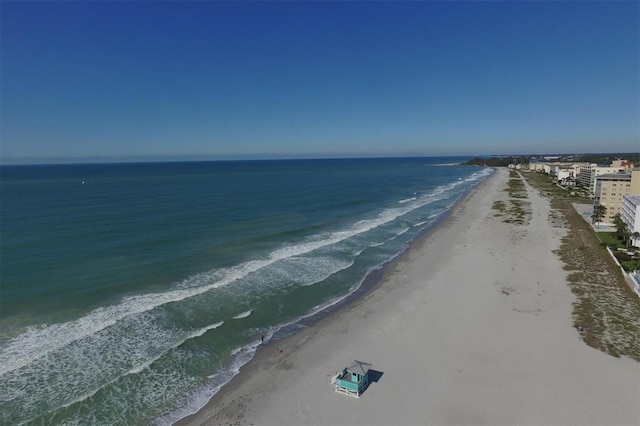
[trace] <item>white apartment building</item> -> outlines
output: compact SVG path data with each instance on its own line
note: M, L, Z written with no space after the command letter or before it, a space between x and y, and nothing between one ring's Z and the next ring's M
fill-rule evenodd
M640 232L640 195L625 195L622 200L621 215L622 221L626 224L628 229L631 233ZM631 245L638 247L640 246L640 238L632 238Z
M589 164L587 163L556 162L552 163L536 163L540 165L535 167L538 170L542 171L547 174L560 178L560 174L565 174L561 178L565 178L571 175L577 177L582 167L589 166ZM531 164L530 167L531 170Z
M558 180L563 180L567 178L574 177L574 172L573 168L569 167L558 167L554 172L554 174Z
M581 167L580 171L577 177L578 182L583 186L588 188L590 185L591 181L592 169L598 166L596 165L598 164L589 164L589 165Z
M571 167L573 170L573 176L578 182L578 178L582 169L586 167L586 168L590 167L590 163L578 162L576 163L570 163Z

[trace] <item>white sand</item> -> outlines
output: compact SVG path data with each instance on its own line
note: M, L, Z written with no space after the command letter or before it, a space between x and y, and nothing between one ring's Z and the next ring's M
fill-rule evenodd
M223 391L214 397L199 413L182 421L187 424L324 425L457 425L468 424L501 425L640 425L640 364L628 358L617 359L584 345L572 324L571 305L574 299L565 280L567 274L555 253L565 231L548 223L549 202L529 188L528 192L533 218L525 225L506 224L492 207L495 200L508 201L506 170L500 170L453 211L452 216L391 267L380 285L359 302L278 344L283 352L268 344ZM383 375L358 399L334 392L329 378L355 359L371 363Z

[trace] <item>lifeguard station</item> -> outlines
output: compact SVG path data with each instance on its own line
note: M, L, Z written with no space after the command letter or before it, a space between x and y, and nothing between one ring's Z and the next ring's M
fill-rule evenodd
M359 398L369 384L369 371L372 365L372 364L356 360L354 360L349 367L344 368L342 371L332 378L331 382L335 385L335 391L347 394L354 397Z

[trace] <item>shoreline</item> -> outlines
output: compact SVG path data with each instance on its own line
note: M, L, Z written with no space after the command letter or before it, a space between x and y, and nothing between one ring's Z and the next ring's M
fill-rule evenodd
M632 376L639 369L633 360L611 358L584 345L571 325L572 294L565 282L566 273L553 251L563 232L548 225L544 199L529 191L532 201L532 218L526 229L544 233L538 244L522 246L521 228L502 223L491 208L492 202L509 198L503 190L509 172L497 170L458 201L441 222L416 239L404 253L384 266L381 278L359 298L291 336L272 344L268 341L226 386L213 396L202 409L174 424L500 424L638 424L637 402L640 391ZM380 375L358 401L332 391L329 377L355 359L371 363ZM593 386L619 383L617 392L608 391L614 408L593 412L594 404L600 406L599 392L585 393L584 371L593 371L591 363L598 365ZM556 352L560 347L571 359L563 362ZM524 271L507 267L527 259L531 261L520 265ZM385 411L383 406L399 408Z
M211 405L215 405L217 400L224 398L225 393L240 386L251 374L252 368L257 368L257 364L264 364L272 354L265 355L264 352L269 350L278 351L288 342L295 347L300 345L292 342L297 338L307 339L311 336L302 336L302 333L315 334L312 328L321 326L323 321L327 321L344 311L348 311L367 297L369 293L373 292L383 284L390 271L412 251L421 246L429 236L451 220L451 216L460 205L494 177L497 169L493 168L494 172L484 180L472 187L427 229L413 240L407 249L378 267L373 269L365 276L357 289L335 303L322 309L280 329L267 341L262 342L257 348L252 358L246 363L240 367L240 371L211 397L205 405L196 412L192 413L173 422L172 425L189 425L204 410ZM287 333L287 327L292 327L294 331ZM285 335L279 338L280 333Z

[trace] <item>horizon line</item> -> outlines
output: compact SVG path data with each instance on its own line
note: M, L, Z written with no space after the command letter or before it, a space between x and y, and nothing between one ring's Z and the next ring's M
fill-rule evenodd
M638 155L634 152L573 152L569 153L538 153L480 154L440 154L436 155L422 154L373 154L369 155L355 154L316 154L300 155L294 154L290 155L272 154L225 154L221 155L207 154L164 155L78 156L43 157L0 157L0 166L19 165L45 165L86 164L131 163L192 162L225 161L260 161L330 159L367 159L402 158L472 157L529 157L552 156L601 155L620 155L631 154Z

